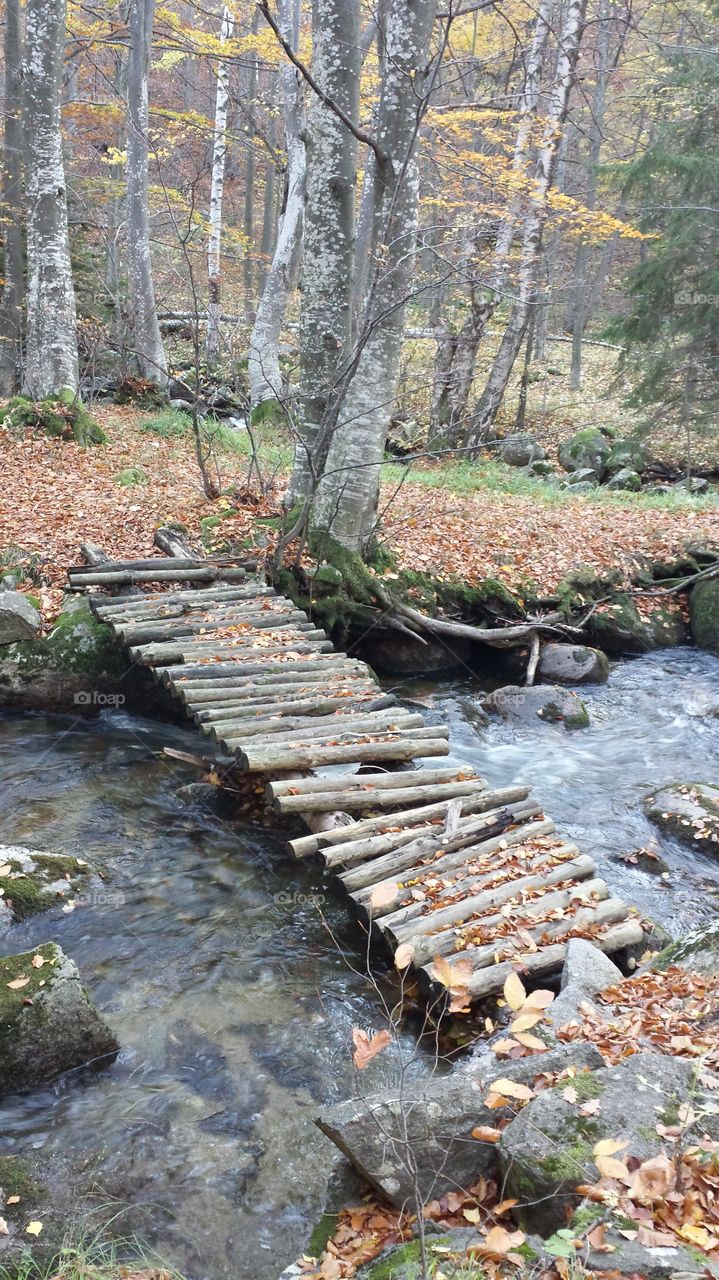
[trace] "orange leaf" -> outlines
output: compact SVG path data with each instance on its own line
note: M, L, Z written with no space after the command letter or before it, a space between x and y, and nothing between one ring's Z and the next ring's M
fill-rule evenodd
M353 1058L354 1065L359 1070L364 1069L372 1059L391 1043L391 1033L385 1029L377 1033L370 1038L364 1031L358 1028L353 1028L352 1036L355 1047Z

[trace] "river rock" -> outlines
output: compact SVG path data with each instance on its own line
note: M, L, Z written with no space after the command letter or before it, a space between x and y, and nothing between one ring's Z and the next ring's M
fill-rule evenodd
M610 446L601 431L596 428L587 428L576 433L569 439L560 444L558 452L559 461L564 470L571 473L584 469L589 470L595 482L600 482L604 475L610 451Z
M578 1101L567 1101L563 1084L543 1091L528 1103L504 1131L498 1145L506 1194L520 1200L514 1212L523 1227L545 1233L565 1225L568 1208L579 1203L578 1185L595 1182L600 1176L593 1159L593 1148L602 1138L627 1142L622 1158L632 1155L643 1161L659 1154L664 1144L656 1129L658 1123L672 1123L678 1107L691 1095L697 1115L696 1130L719 1138L719 1115L702 1112L702 1103L707 1103L696 1083L696 1065L691 1060L644 1051L615 1066L604 1067L573 1083ZM590 1117L582 1116L580 1106L592 1097L599 1098L598 1110Z
M655 609L648 618L640 615L631 596L620 593L611 604L602 605L595 610L587 625L587 631L590 638L597 646L612 656L636 655L662 648L686 643L690 634L681 612L662 607Z
M638 492L641 488L641 479L638 473L630 468L624 467L615 473L606 483L606 488L610 490Z
M39 612L21 592L3 589L0 593L0 645L5 645L34 638L40 628L41 620Z
M691 593L690 600L690 617L692 637L697 645L719 655L719 576L705 579L696 584Z
M90 878L90 868L83 860L70 856L51 854L23 847L0 844L0 935L13 924L49 908L81 892Z
M693 1276L719 1276L719 1267L697 1251L683 1245L655 1247L642 1245L636 1240L628 1240L619 1231L623 1220L620 1213L615 1227L611 1217L603 1206L586 1201L579 1206L570 1225L575 1238L579 1242L573 1257L569 1255L569 1276L575 1274L573 1265L580 1264L582 1275L598 1272L618 1280L625 1276L629 1280L687 1280ZM555 1270L557 1257L544 1248L544 1242L537 1236L529 1236L527 1243L542 1262L544 1270ZM606 1223L605 1252L592 1248L586 1235L599 1223Z
M389 1092L348 1100L325 1108L315 1120L320 1128L352 1162L359 1174L398 1207L414 1201L417 1194L422 1203L475 1182L479 1176L496 1171L496 1145L471 1138L472 1129L480 1124L495 1127L498 1120L513 1114L511 1109L488 1109L482 1103L493 1080L502 1077L530 1084L541 1071L561 1071L571 1066L589 1071L602 1065L602 1058L593 1045L584 1043L559 1047L537 1058L499 1064L496 1059L480 1061L473 1073L456 1070L449 1076L433 1080L422 1088L413 1084L394 1096Z
M551 724L562 723L568 729L586 728L589 723L588 712L582 700L573 692L556 685L545 684L541 686L524 687L508 685L494 691L485 698L483 706L488 713L526 724L535 724L537 718Z
M672 784L661 788L646 798L644 804L647 816L668 834L696 849L719 856L719 788L708 783L690 782Z
M623 470L628 469L641 476L648 464L647 454L645 448L639 441L630 439L616 440L612 445L606 459L606 470L608 474L613 476Z
M609 673L609 664L606 655L599 650L587 646L559 643L549 643L542 646L538 669L539 678L549 683L570 684L605 683Z
M497 454L500 460L509 466L518 467L524 467L546 458L546 451L531 434L520 432L511 435L500 441L497 446Z
M623 976L620 970L606 954L586 939L572 938L568 941L560 983L562 992L571 985L590 995L594 995L622 980Z
M21 1090L55 1078L60 1073L117 1052L119 1045L114 1035L91 1004L84 989L75 963L54 943L47 943L33 951L0 959L0 1095Z
M649 968L663 970L673 965L707 976L719 975L719 922L714 922L708 925L693 931L679 939L668 944L650 962Z

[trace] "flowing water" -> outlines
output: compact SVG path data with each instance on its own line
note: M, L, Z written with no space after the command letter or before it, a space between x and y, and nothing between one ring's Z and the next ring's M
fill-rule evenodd
M76 960L93 999L111 1023L123 1048L117 1062L96 1073L75 1073L50 1087L0 1104L0 1153L28 1154L46 1168L62 1203L79 1194L114 1218L118 1233L147 1235L176 1266L195 1278L272 1280L301 1249L320 1210L333 1150L311 1121L321 1103L349 1095L355 1084L348 1049L353 1025L376 1031L383 1025L381 993L368 982L356 937L315 869L285 860L281 833L250 822L226 822L181 802L177 788L195 779L194 770L160 756L166 744L197 752L198 740L191 732L112 711L93 721L0 716L0 841L78 853L105 871L106 880L89 905L46 914L13 929L3 941L4 951L21 951L52 937ZM692 650L671 650L615 666L608 685L582 691L592 718L592 728L571 734L549 725L513 728L484 718L478 704L487 685L475 677L445 682L407 681L400 692L430 702L429 719L450 723L452 759L470 762L494 784L530 782L558 825L596 858L613 887L677 934L716 914L719 904L719 864L667 840L661 847L671 875L661 880L615 859L645 844L652 834L640 801L652 785L677 779L719 781L719 660ZM408 1061L420 1078L433 1070L432 1054L414 1049L415 1029L409 1025L399 1048L375 1060L362 1085L379 1088Z

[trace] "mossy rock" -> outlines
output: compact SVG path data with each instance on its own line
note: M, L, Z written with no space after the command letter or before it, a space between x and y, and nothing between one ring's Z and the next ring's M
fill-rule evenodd
M704 579L695 585L690 595L690 616L692 637L697 645L719 655L719 570L717 576Z
M587 428L577 432L568 440L562 442L559 447L558 456L560 464L565 471L570 473L582 470L591 470L596 481L600 481L605 473L610 447L603 433L597 428Z
M169 401L168 393L156 383L144 378L128 376L119 383L113 395L113 403L120 405L133 405L139 409L148 410L164 408L168 407Z
M111 694L119 706L131 692L130 682L121 683L128 670L127 659L122 649L113 638L110 629L96 620L84 600L78 599L70 611L62 613L47 637L5 645L0 652L0 706L51 711L82 711L109 705L101 700ZM140 674L132 682L139 685Z
M91 870L87 863L77 857L50 854L18 846L0 845L0 933L6 927L52 907L82 890L91 875Z
M131 467L123 470L115 476L115 483L123 487L132 487L146 482L148 477L146 472L141 467Z
M76 966L55 943L46 943L32 951L0 959L0 1095L26 1089L54 1078L66 1070L117 1052L118 1042L92 1006L82 986Z
M54 395L39 401L23 396L14 396L0 412L0 423L12 430L32 429L52 437L73 441L85 446L106 443L106 434L82 403L78 396L70 390L63 389Z
M699 782L672 783L664 786L646 798L644 806L648 817L666 833L694 849L716 857L719 856L719 788L709 783Z
M629 469L641 476L648 466L648 457L644 445L638 440L628 438L614 441L606 458L606 469L609 475L613 475L625 469Z
M712 923L669 943L651 960L649 968L663 971L674 965L707 976L719 975L719 923Z
M611 603L600 605L591 618L588 627L588 632L593 642L612 656L635 655L685 643L688 637L687 627L680 612L661 607L654 610L649 619L642 618L631 596L622 593L617 595Z

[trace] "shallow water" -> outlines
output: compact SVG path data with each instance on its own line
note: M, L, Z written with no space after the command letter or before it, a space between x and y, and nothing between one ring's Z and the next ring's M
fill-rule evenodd
M177 788L196 779L195 770L159 756L166 744L197 752L199 740L188 731L108 711L96 722L0 716L0 841L79 853L108 873L94 903L67 914L55 910L14 929L2 942L5 952L22 950L52 937L76 960L93 999L111 1023L123 1047L118 1061L98 1074L78 1073L41 1092L6 1100L0 1107L0 1152L28 1153L45 1162L66 1201L70 1189L114 1214L117 1232L148 1236L168 1259L194 1278L272 1280L301 1249L320 1209L334 1150L311 1122L319 1104L354 1091L349 1042L353 1025L376 1031L384 1024L380 996L364 975L361 949L340 905L327 892L314 868L285 860L282 834L252 823L227 823L181 803ZM660 848L672 871L666 882L614 859L647 843L653 832L640 807L649 788L677 778L719 780L718 660L692 650L672 650L615 666L608 685L582 691L593 721L590 729L573 733L545 724L516 728L484 718L478 706L486 683L472 676L447 682L407 681L401 691L430 701L429 718L450 723L452 759L470 762L494 784L530 782L559 827L595 856L612 887L667 926L674 935L718 913L719 863L668 840ZM432 1071L432 1055L415 1049L415 1029L408 1026L397 1051L381 1055L361 1080L365 1089L383 1086L408 1062L419 1077Z

